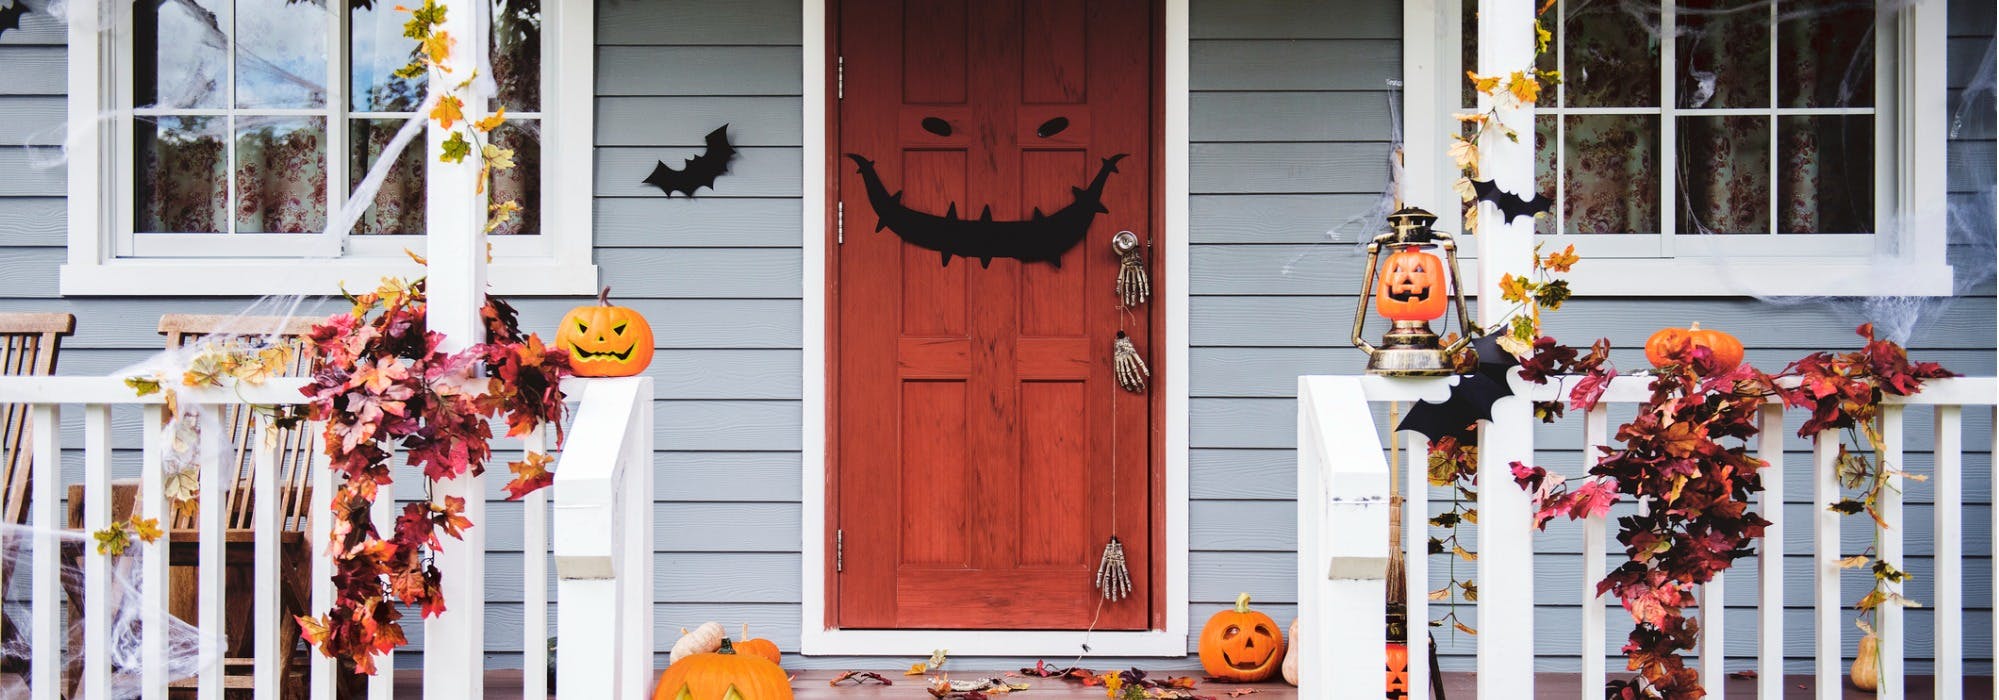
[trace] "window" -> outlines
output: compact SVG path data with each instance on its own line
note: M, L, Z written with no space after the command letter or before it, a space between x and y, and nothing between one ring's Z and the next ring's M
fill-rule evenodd
M1557 201L1552 213L1536 221L1537 233L1552 245L1574 244L1590 263L1577 268L1576 288L1583 294L1951 294L1950 272L1944 260L1943 119L1941 8L1906 6L1880 12L1870 0L1665 0L1654 2L1558 0L1543 20L1554 39L1537 68L1562 71L1563 83L1544 91L1536 107L1537 189ZM1410 191L1455 211L1450 183L1458 174L1440 148L1425 147L1458 125L1453 115L1476 111L1464 71L1476 68L1477 0L1432 0L1408 5L1412 54L1409 90L1433 89L1438 97L1411 100L1410 142ZM1664 293L1655 282L1668 272L1684 282ZM1415 28L1435 26L1431 47Z
M420 113L425 84L393 75L410 60L414 43L401 35L407 15L383 0L166 0L103 5L115 14L94 18L114 31L96 32L72 16L71 47L97 46L96 62L72 60L72 75L93 76L97 92L71 95L72 113L105 114L96 126L97 166L71 176L71 258L61 280L65 294L210 294L331 293L343 281L367 283L383 274L415 272L402 250L424 248L426 153L422 131L382 173L368 201L349 202L400 130ZM589 263L591 64L588 47L559 53L562 22L590 24L588 0L483 0L457 8L476 9L491 22L480 73L491 77L509 122L491 134L494 144L515 150L517 167L497 172L487 196L520 202L522 215L492 231L496 289L516 293L585 293L595 288L595 270ZM346 236L333 232L352 219ZM82 154L71 148L72 170Z

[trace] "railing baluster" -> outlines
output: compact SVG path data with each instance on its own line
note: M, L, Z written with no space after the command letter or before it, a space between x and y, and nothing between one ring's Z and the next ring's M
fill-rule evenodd
M391 700L395 695L394 684L396 652L392 650L379 655L375 660L376 674L367 679L367 693L369 700ZM384 533L392 532L399 509L395 499L395 491L393 482L377 485L377 496L371 507L371 517L377 530Z
M167 675L168 611L169 606L168 567L172 533L156 543L144 546L139 554L142 613L142 696L144 700L167 700L169 691L166 685L174 679ZM173 519L165 496L163 476L164 421L172 418L163 405L148 405L141 409L140 427L143 448L140 503L136 510L145 517L158 519L163 528L172 529Z
M1815 438L1813 474L1814 492L1810 510L1814 532L1814 647L1815 695L1821 700L1839 700L1842 691L1841 602L1839 575L1841 514L1826 507L1842 498L1836 472L1840 437L1835 429L1820 430Z
M333 591L328 545L331 531L332 498L335 487L329 458L322 449L310 449L310 466L311 502L308 519L307 564L312 567L309 609L314 616L325 616L332 605ZM311 700L335 700L339 668L334 659L309 649L310 689ZM323 435L324 423L313 422L300 429L311 435Z
M1881 414L1881 468L1893 471L1877 505L1879 515L1891 526L1877 529L1879 559L1901 567L1908 565L1904 552L1903 478L1899 474L1906 468L1904 438L1904 407L1900 405L1884 405ZM1886 604L1876 608L1875 625L1879 646L1879 673L1877 697L1886 700L1901 700L1904 694L1905 652L1905 629L1903 609L1900 605ZM1897 595L1903 592L1903 583L1887 581L1882 584Z
M1935 548L1934 553L1934 618L1935 699L1940 700L1955 700L1962 697L1963 650L1962 643L1962 476L1962 435L1961 406L1935 406L1934 479Z
M278 697L281 689L279 662L291 650L282 648L278 642L280 569L278 515L282 506L278 492L277 447L275 429L266 418L253 415L243 424L247 434L243 438L250 447L253 461L252 528L254 540L253 629L253 695L258 700L270 700ZM239 410L252 412L247 406Z
M108 698L110 694L110 618L117 602L112 599L110 583L111 557L96 553L95 542L86 540L80 553L84 566L83 675L81 686L85 698ZM106 528L111 522L111 409L109 405L95 404L85 406L84 478L83 531L93 532Z
M1699 618L1701 627L1698 647L1700 676L1702 685L1719 698L1723 693L1726 677L1724 665L1726 636L1724 629L1725 597L1724 575L1718 572L1701 589L1699 595Z
M1431 698L1430 668L1427 662L1429 649L1428 582L1428 452L1425 442L1412 433L1406 441L1406 477L1404 489L1404 542L1398 544L1403 547L1405 567L1406 632L1410 662L1407 666L1411 697Z
M61 561L60 523L58 516L61 510L60 428L58 406L50 404L38 404L33 407L32 520L34 527L34 551L32 593L32 618L34 653L30 661L31 689L35 700L56 700L63 695L61 668L66 642L62 621L60 577Z
M1581 653L1582 671L1581 691L1584 700L1600 700L1607 677L1605 654L1606 646L1606 609L1603 597L1597 591L1597 585L1607 574L1606 551L1606 522L1603 516L1591 516L1583 521L1583 556ZM1583 473L1596 463L1602 454L1598 448L1608 444L1607 406L1599 404L1585 415Z
M1758 637L1756 696L1761 700L1781 700L1784 693L1785 656L1783 647L1784 633L1784 524L1784 410L1781 404L1766 404L1759 413L1758 456L1767 464L1761 473L1761 491L1758 507L1769 524L1762 539L1758 544L1759 592L1757 598Z
M547 497L550 489L544 488L529 494L524 498L524 543L522 548L524 594L522 698L544 698L548 695L547 680L548 583L547 578L548 549L547 544ZM545 453L547 449L544 428L538 428L525 437L523 447L527 454Z
M653 490L653 391L651 378L640 377L625 438L626 450L622 457L626 462L623 472L626 543L622 600L626 608L626 619L634 622L624 625L624 698L645 698L652 685L653 625L653 530L652 526Z
M222 644L225 635L224 618L225 545L224 518L226 514L221 441L224 437L219 419L224 407L216 404L201 404L197 408L200 414L200 434L197 447L199 495L196 520L199 539L197 586L198 596L197 626L199 630L199 655L205 665L197 684L197 696L202 700L222 700L226 660Z

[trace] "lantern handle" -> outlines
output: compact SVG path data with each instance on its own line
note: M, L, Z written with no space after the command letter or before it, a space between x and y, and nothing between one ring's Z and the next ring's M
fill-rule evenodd
M1384 234L1372 240L1367 246L1368 256L1362 291L1358 298L1352 332L1351 343L1371 357L1378 349L1364 338L1364 326L1375 283L1379 254L1383 240L1393 234Z

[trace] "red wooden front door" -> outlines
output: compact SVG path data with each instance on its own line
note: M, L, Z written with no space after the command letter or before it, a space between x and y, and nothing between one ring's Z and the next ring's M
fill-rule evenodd
M1149 243L1155 230L1155 6L1144 0L839 0L834 45L845 69L833 156L845 241L833 244L832 523L829 622L840 628L1084 629L1146 629L1153 621L1155 406L1150 395L1122 392L1112 379L1112 342L1122 327L1155 370L1152 303L1121 313L1114 293L1118 262L1110 237L1127 229ZM1084 238L1055 262L1017 260L978 246L939 253L979 235L961 221L1034 221L1100 197ZM1093 580L1104 545L1114 533L1124 542L1134 589L1131 598L1101 606ZM944 218L929 248L906 241L908 231L881 228L883 206ZM871 199L862 161L880 188Z

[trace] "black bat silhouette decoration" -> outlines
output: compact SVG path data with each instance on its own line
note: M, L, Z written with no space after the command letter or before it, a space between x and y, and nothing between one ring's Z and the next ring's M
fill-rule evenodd
M1420 401L1412 405L1395 429L1419 432L1434 441L1446 437L1457 437L1461 443L1469 442L1473 436L1476 421L1492 419L1491 408L1497 400L1514 394L1508 382L1508 376L1519 363L1515 357L1498 346L1497 341L1506 331L1500 331L1473 340L1472 347L1479 357L1473 373L1461 375L1443 403Z
M1472 184L1479 200L1494 204L1506 217L1509 222L1521 216L1530 217L1551 211L1554 201L1541 195L1537 191L1530 199L1523 199L1516 195L1500 190L1496 184L1488 180L1471 180Z
M706 135L706 150L701 154L687 159L680 169L669 168L663 161L659 161L654 170L642 183L656 186L670 198L675 192L685 193L690 199L700 187L713 189L715 180L728 172L729 165L736 157L736 149L728 142L726 124Z
M30 10L24 0L14 0L13 4L0 8L0 35L4 35L5 31L9 29L19 29L20 18Z

